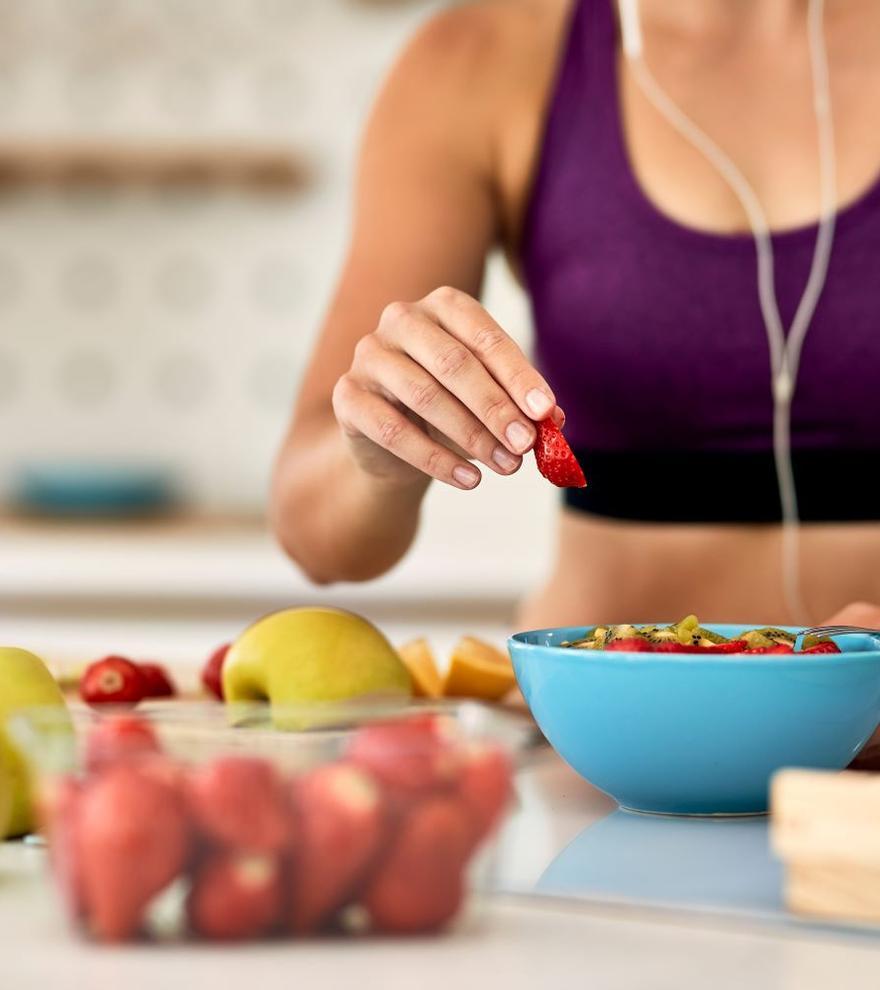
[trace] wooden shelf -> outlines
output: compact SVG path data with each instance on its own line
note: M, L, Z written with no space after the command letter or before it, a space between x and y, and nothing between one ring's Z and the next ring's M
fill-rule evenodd
M34 184L71 185L122 184L147 185L229 185L281 191L297 191L309 182L309 170L304 160L288 147L245 143L172 142L70 141L0 141L0 185Z

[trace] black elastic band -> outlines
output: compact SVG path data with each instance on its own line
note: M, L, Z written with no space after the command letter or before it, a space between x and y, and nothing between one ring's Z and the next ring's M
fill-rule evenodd
M781 521L781 510L772 452L742 453L712 452L603 452L575 450L589 483L586 489L566 489L564 502L571 508L606 517L652 522L711 523L772 523ZM830 449L794 451L793 464L801 520L811 522L880 520L880 486L874 482L876 465L880 464L880 450L850 450Z

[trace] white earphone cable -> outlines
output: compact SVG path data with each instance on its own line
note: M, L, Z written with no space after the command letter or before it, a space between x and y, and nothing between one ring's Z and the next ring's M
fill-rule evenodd
M824 0L810 0L808 12L808 33L813 86L813 100L818 132L820 196L820 213L815 247L808 279L786 339L775 290L774 253L769 227L762 206L751 185L729 156L675 104L655 79L644 58L638 0L618 0L624 51L640 89L665 120L709 161L731 188L744 209L755 242L759 303L768 338L772 376L774 457L782 512L782 558L783 588L787 607L796 621L809 621L801 590L799 551L799 516L791 450L791 410L803 344L826 280L836 225L836 161L827 56L824 35Z

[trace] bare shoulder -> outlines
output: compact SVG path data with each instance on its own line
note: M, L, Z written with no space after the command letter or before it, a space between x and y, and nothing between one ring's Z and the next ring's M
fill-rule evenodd
M573 0L469 0L444 10L430 18L416 34L408 46L403 60L423 60L435 68L440 64L464 72L467 79L473 81L472 73L489 74L512 62L550 53L572 6Z
M410 39L389 76L376 108L380 131L409 121L408 129L423 133L432 130L443 139L447 152L460 148L474 165L479 156L487 165L505 139L502 132L509 122L526 114L540 113L547 85L553 74L560 38L574 0L468 0L433 15Z

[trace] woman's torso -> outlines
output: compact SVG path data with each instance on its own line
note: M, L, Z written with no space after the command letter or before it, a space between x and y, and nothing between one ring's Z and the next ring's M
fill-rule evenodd
M645 105L624 71L620 83L611 0L581 0L573 4L547 3L543 56L551 67L519 101L501 151L502 198L512 252L521 258L535 309L539 359L569 416L569 433L577 447L637 459L640 450L730 455L731 478L738 476L737 455L769 451L771 414L767 344L756 298L754 249L736 202L717 175ZM817 196L816 147L803 9L793 11L791 22L751 26L665 23L652 19L653 5L643 1L648 58L665 87L724 146L753 182L773 228L788 228L775 238L781 316L789 322L811 264ZM800 450L880 449L880 391L872 386L880 336L874 342L874 314L880 315L880 282L874 274L880 247L880 138L869 124L880 87L880 44L871 40L870 7L857 3L828 25L843 209L828 283L807 341L793 414L795 447ZM777 526L647 524L567 511L561 520L557 568L548 586L525 607L525 624L669 614L699 608L709 617L779 622L783 615ZM806 526L802 542L806 599L817 618L851 598L879 596L880 526L868 523Z

